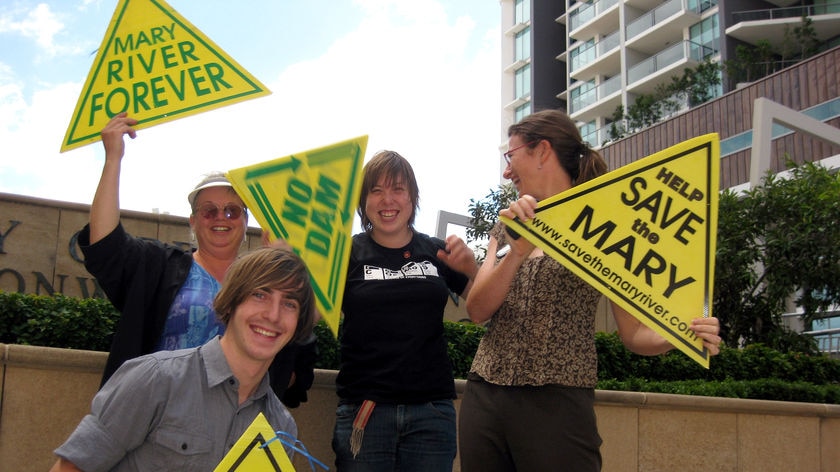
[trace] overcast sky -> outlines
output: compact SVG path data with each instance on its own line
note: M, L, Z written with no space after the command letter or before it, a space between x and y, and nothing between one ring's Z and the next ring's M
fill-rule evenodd
M271 90L273 94L140 130L137 139L128 143L122 177L121 204L124 209L165 212L186 217L190 210L185 196L206 171L233 169L368 134L367 161L376 150L393 149L411 161L420 184L421 208L415 226L422 232L434 234L438 209L466 215L469 199L480 199L498 185L500 130L500 6L497 0L325 0L289 1L169 0L169 4ZM80 93L118 1L114 0L3 0L0 11L0 192L90 204L100 174L104 155L100 141L62 154L58 152Z

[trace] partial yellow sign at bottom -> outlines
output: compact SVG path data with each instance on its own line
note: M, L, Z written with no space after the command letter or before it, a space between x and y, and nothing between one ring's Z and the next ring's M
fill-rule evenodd
M258 415L228 453L214 470L214 472L261 472L265 471L284 472L294 472L295 470L280 441L270 441L277 435L263 414L259 413Z

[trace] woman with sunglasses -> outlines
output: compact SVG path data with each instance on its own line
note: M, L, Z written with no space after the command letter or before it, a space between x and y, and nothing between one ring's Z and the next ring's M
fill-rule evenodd
M492 231L486 258L477 275L466 305L470 318L477 323L492 320L476 351L461 404L459 424L461 470L467 472L568 470L573 471L596 471L601 469L600 443L594 409L594 390L597 380L597 358L595 346L595 314L601 293L524 238L511 237L500 222ZM536 203L605 173L608 168L599 153L589 148L582 140L575 123L562 111L546 110L531 114L509 128L509 150L505 155L507 166L503 175L514 184L520 197L499 214L527 221L535 217ZM645 356L668 352L673 346L622 308L611 304L621 340L630 350ZM697 318L691 327L713 356L719 353L719 324L717 318ZM510 250L504 255L497 255L497 250L509 244Z
M101 132L105 153L105 162L90 211L89 223L79 234L79 244L85 257L85 267L93 275L112 303L121 313L103 375L102 384L128 359L157 351L197 347L225 331L224 324L219 321L213 309L214 300L226 272L238 255L246 236L248 216L242 201L222 172L209 174L187 195L192 211L189 220L196 247L194 251L147 238L137 238L127 233L120 222L119 187L121 165L125 150L124 135L136 138L135 120L122 113L112 118ZM288 406L295 407L306 400L306 390L311 386L314 362L314 337L306 345L290 344L277 356L269 371L273 390ZM293 371L296 377L295 386L288 387Z

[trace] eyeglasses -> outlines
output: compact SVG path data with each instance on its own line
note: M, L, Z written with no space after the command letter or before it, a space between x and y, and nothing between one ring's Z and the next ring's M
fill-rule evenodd
M514 152L519 149L536 143L540 140L534 140L516 147L507 151L507 152L503 153L504 158L507 164L509 165L511 161L511 158Z
M228 203L222 208L211 202L205 202L198 207L195 211L195 213L206 219L216 219L221 211L227 220L237 220L246 210L244 207L234 203Z

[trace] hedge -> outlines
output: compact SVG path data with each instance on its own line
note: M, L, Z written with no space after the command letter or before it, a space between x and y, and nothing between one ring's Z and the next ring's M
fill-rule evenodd
M824 356L812 356L799 353L782 353L759 344L753 344L741 349L723 347L719 355L711 358L710 368L706 369L677 350L664 355L650 357L633 354L625 348L615 333L597 333L595 338L598 355L598 389L639 391L711 396L840 404L840 361ZM4 292L0 291L0 343L34 345L63 348L107 351L119 314L107 300L71 298L60 295L42 296ZM444 327L455 378L465 378L485 328L478 325L445 321ZM338 370L340 362L339 345L326 323L322 321L315 327L318 340L317 368Z

